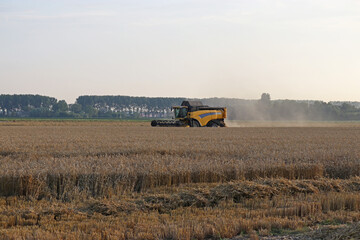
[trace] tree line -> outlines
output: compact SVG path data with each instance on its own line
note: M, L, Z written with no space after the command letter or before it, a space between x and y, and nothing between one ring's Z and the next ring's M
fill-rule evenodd
M69 104L64 100L58 100L52 97L37 95L3 95L0 95L0 117L20 117L43 118L121 118L125 119L144 118L170 118L174 115L171 110L171 106L180 105L185 98L168 98L158 97L154 98L146 97L116 96L79 96L74 104ZM259 100L251 100L224 98L217 98L197 99L210 106L223 106L228 108L228 120L234 120L257 121L325 121L360 120L360 111L358 102L339 102L307 101L285 100L271 100L270 94L264 93Z

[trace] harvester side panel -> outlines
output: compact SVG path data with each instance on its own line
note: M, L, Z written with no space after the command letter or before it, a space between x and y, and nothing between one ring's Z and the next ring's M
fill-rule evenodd
M191 112L189 114L189 118L197 120L199 122L200 126L207 126L210 121L215 120L223 120L226 116L226 110L222 109L223 110L202 110Z

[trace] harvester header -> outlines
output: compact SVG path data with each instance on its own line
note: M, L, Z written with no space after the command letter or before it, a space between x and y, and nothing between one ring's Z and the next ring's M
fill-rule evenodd
M151 126L161 126L168 127L172 126L193 127L226 127L224 120L227 116L227 109L224 107L210 107L206 105L203 105L201 101L183 101L181 106L173 106L172 109L175 115L174 119L168 120L154 120L151 122Z

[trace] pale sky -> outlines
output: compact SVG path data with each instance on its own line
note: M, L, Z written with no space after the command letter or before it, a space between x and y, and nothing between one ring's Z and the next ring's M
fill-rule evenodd
M328 101L335 100L360 101L360 1L356 0L185 0L109 0L102 1L88 0L45 0L35 1L0 0L0 94L40 94L55 97L73 103L78 95L116 95L186 97L226 97L248 99L258 99L263 92L269 92L273 99L312 99Z

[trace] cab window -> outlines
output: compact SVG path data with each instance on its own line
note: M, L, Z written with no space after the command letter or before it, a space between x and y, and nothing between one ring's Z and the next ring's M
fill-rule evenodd
M187 114L187 108L175 108L174 110L175 114L175 118L186 118Z

